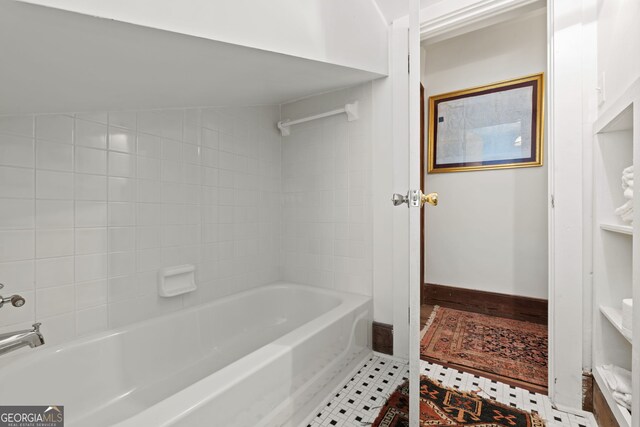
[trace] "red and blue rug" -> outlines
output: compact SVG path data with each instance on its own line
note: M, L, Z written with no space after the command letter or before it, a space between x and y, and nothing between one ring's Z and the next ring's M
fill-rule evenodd
M436 306L423 331L421 342L421 359L482 376L533 391L546 394L548 370L548 335L546 325L491 316Z
M420 385L420 427L459 426L498 427L545 427L544 421L537 416L527 412L489 400L480 397L472 393L463 392L445 387L425 376L421 376ZM409 427L408 417L409 407L409 389L407 381L389 397L372 426L377 427Z

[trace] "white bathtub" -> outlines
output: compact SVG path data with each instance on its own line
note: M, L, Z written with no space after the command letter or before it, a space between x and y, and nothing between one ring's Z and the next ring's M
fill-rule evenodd
M370 351L371 298L286 283L278 283L238 294L204 305L79 340L57 347L44 346L26 353L24 357L0 370L0 405L65 405L66 426L97 426L117 425L122 427L191 426L298 426L327 395Z

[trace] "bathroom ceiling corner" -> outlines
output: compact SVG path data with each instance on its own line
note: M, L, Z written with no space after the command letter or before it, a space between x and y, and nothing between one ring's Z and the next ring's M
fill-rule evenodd
M375 79L384 76L378 73L227 43L9 0L0 0L0 49L3 65L0 69L0 115L31 113L163 108L226 105L254 105L275 104Z
M408 1L388 0L375 0L380 10L386 19L389 23L408 14ZM420 0L420 9L427 7L444 0Z

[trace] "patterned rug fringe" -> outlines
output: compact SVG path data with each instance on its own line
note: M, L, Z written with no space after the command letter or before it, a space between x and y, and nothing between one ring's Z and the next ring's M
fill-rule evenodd
M539 415L501 403L491 399L482 398L475 391L468 392L445 386L430 378L421 375L420 398L420 426L441 427L464 427L468 426L485 427L546 427L546 422ZM408 380L395 390L387 400L373 423L371 427L408 427ZM431 383L431 391L425 393L424 384Z
M435 305L429 317L422 330L421 329L420 340L421 340L427 332L430 327L432 324L436 316L437 312L440 307L441 306Z

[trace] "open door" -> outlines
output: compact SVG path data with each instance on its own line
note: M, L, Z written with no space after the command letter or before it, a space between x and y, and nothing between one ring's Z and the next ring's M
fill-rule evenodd
M420 92L420 55L419 0L409 0L409 12L408 17L394 21L392 25L391 39L393 102L393 187L396 192L392 197L394 207L393 222L393 284L395 291L394 326L394 352L397 357L408 357L410 370L409 381L409 426L417 427L419 422L419 402L420 360L419 360L421 256L421 209L426 204L437 204L437 194L423 195L421 184L421 150L420 135L421 129ZM400 326L408 324L406 329Z

